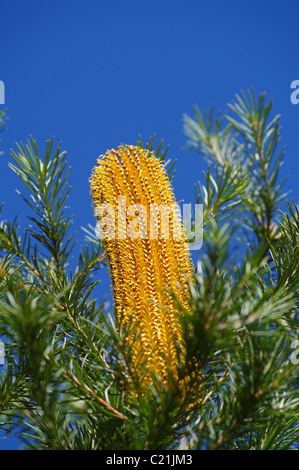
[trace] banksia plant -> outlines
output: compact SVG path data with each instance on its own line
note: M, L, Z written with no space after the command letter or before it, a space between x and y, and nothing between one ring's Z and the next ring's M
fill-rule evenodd
M108 258L116 311L116 324L119 331L126 331L126 349L132 373L142 386L150 386L154 381L167 388L173 383L183 387L188 379L180 379L178 364L184 362L184 354L185 348L177 305L177 301L186 309L190 311L188 302L189 284L193 279L193 268L188 245L185 237L180 215L166 170L162 164L152 152L135 146L119 146L116 150L112 149L99 158L91 178L91 191L95 210Z
M161 145L153 152L153 142L149 139L146 150L122 146L100 157L91 177L92 198L101 242L89 230L85 241L76 246L67 199L69 192L66 153L50 139L43 153L32 137L26 144L18 143L9 163L25 208L19 211L21 217L6 218L0 206L0 447L6 446L3 431L10 437L20 437L18 443L28 449L121 451L146 450L156 452L187 451L176 459L169 460L168 465L191 463L191 450L290 450L299 448L299 326L298 303L299 281L299 211L297 200L289 201L282 196L279 178L282 154L277 143L280 137L278 117L273 119L263 96L238 94L229 112L221 115L196 111L194 119L185 116L185 129L191 148L207 158L209 167L196 186L195 203L202 204L203 242L198 253L198 221L190 214L192 234L186 219L186 236L196 234L196 243L186 243L171 184L171 167L164 167ZM115 304L115 323L97 301L102 266L109 265ZM194 274L188 246L199 259ZM282 201L288 206L285 212L278 210ZM277 224L277 233L271 233L273 223Z

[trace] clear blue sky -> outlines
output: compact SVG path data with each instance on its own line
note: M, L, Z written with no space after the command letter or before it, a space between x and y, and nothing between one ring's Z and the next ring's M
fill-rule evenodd
M158 142L163 137L165 144L170 144L169 157L178 158L174 185L177 200L194 201L194 185L200 178L205 166L200 157L182 150L186 140L182 129L182 113L193 114L193 104L205 110L212 104L223 111L236 92L254 86L257 92L265 91L268 98L274 100L273 112L281 115L282 143L286 145L286 156L281 176L290 175L286 187L297 201L298 194L299 146L299 105L290 103L291 82L299 78L299 27L299 0L272 1L268 0L217 1L205 0L120 0L116 1L90 0L0 0L1 47L0 52L0 79L5 83L6 99L9 119L0 147L4 152L0 159L0 200L5 202L4 217L11 218L18 214L25 224L24 205L14 190L19 186L17 179L8 168L9 148L15 148L15 142L24 141L32 134L41 148L45 148L45 141L54 135L56 144L62 141L72 168L70 179L72 190L69 200L77 229L94 221L91 208L88 179L99 154L122 143L135 144L141 134L144 140L156 133ZM0 449L19 446L14 440L6 441L0 440Z

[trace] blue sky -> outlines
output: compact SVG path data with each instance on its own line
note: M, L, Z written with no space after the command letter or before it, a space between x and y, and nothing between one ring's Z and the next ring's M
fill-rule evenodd
M169 157L178 159L173 186L178 201L194 202L194 183L200 180L205 165L199 156L184 151L183 114L193 115L193 104L204 110L214 104L216 109L224 110L236 93L254 86L257 93L265 91L267 98L274 101L273 114L281 114L282 144L286 144L286 155L281 177L289 175L286 186L296 201L298 196L299 144L299 106L291 103L291 82L299 78L298 46L299 42L299 2L290 0L195 1L189 0L109 0L18 0L0 1L1 46L0 53L0 79L5 83L5 98L8 117L7 130L1 137L0 149L5 152L0 158L0 202L5 201L4 216L13 219L17 214L25 224L25 207L14 189L21 188L16 177L8 168L10 153L16 142L26 141L31 134L43 150L46 140L54 136L57 146L61 140L72 168L70 179L72 190L69 200L76 228L94 223L89 194L89 177L99 155L121 143L136 144L140 134L144 140L156 133L156 140L164 139L165 145L169 144ZM14 440L6 441L0 440L0 449L19 446Z

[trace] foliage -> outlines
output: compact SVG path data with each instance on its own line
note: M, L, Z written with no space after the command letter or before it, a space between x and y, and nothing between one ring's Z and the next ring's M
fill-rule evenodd
M194 283L190 285L190 306L193 313L182 310L182 323L186 347L185 361L180 366L181 373L202 378L196 401L193 396L178 404L175 391L153 386L146 390L140 388L137 377L128 383L130 361L125 353L126 331L118 333L114 326L114 312L107 313L97 301L101 271L105 266L105 253L101 244L90 234L79 249L72 228L73 219L66 206L69 190L66 154L50 140L42 156L33 137L12 152L10 166L24 187L20 192L28 208L28 226L22 232L18 219L0 222L0 337L5 344L5 365L0 368L0 426L10 435L18 434L28 449L242 449L269 450L298 448L299 417L298 374L298 355L294 346L298 338L299 236L299 210L293 201L288 201L284 212L281 204L286 202L279 171L285 154L279 147L280 132L279 117L270 118L272 103L266 103L264 94L257 98L253 90L236 96L227 113L215 116L213 110L203 113L196 108L194 118L183 116L188 149L206 158L209 167L196 185L195 202L203 204L204 244L199 251ZM157 157L165 159L166 152L157 147ZM135 400L127 398L128 386L133 392ZM153 150L153 139L146 146Z

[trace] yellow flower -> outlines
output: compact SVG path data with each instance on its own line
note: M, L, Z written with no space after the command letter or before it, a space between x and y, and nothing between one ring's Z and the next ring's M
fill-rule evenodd
M145 385L151 384L153 375L168 388L170 371L174 380L178 381L178 361L184 359L185 346L183 341L178 309L170 291L172 291L186 309L191 311L187 299L189 291L188 283L193 281L193 267L188 245L182 227L180 215L175 209L176 203L172 187L165 169L159 160L150 152L135 146L119 146L116 150L112 149L99 158L90 180L94 209L101 229L109 264L117 318L117 329L128 329L127 344L127 352L133 374ZM185 380L186 384L190 378Z

